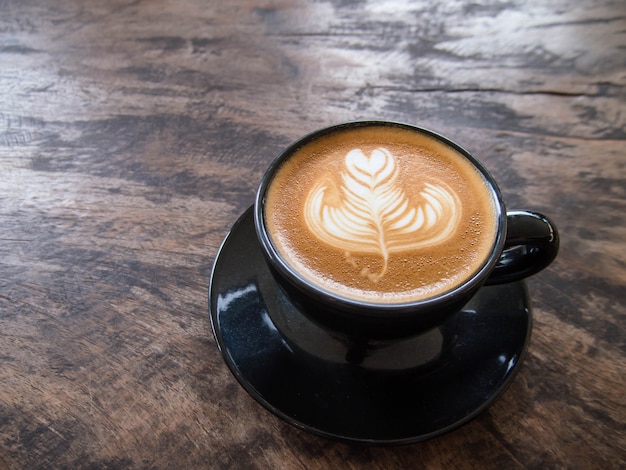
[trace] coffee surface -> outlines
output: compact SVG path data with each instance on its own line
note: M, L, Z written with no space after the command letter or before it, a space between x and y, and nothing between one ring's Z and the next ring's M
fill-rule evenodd
M340 296L377 303L401 303L433 297L455 288L469 278L483 265L495 242L497 227L497 214L492 194L484 178L470 162L453 148L425 134L400 127L379 125L344 129L321 136L299 148L277 170L266 194L264 214L270 237L282 257L297 271L311 282Z

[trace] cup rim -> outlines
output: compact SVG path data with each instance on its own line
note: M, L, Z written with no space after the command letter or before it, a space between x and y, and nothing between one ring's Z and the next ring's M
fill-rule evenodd
M268 261L273 268L307 296L326 304L348 309L365 316L374 317L396 314L401 316L414 314L416 310L430 309L463 296L482 285L497 262L504 247L506 236L506 210L501 192L494 178L479 160L470 152L452 140L437 132L420 126L396 121L378 120L357 120L331 125L315 130L294 141L281 151L272 161L265 172L257 189L254 205L254 220L255 230L263 252ZM449 146L465 157L477 169L487 182L493 199L497 218L496 237L490 253L481 266L471 277L461 284L447 291L428 298L396 303L380 303L352 298L330 291L310 281L303 276L281 256L270 236L265 224L264 209L265 196L274 175L283 162L300 148L309 142L324 135L350 128L383 126L398 127L427 135Z

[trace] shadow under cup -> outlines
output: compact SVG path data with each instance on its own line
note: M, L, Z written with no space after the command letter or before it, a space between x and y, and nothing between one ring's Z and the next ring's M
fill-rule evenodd
M257 192L254 209L255 229L264 255L274 277L292 302L311 320L323 327L346 336L367 339L389 339L413 336L442 324L451 315L461 310L483 285L498 284L517 281L536 273L550 264L558 254L559 238L556 228L546 216L530 211L506 211L502 196L496 182L479 161L459 145L432 131L410 125L384 121L359 121L336 125L316 131L294 142L273 161L263 177ZM312 143L355 129L366 131L370 129L389 129L406 131L434 140L452 149L470 163L482 175L493 202L496 232L491 249L482 263L471 276L448 290L423 299L398 303L378 302L354 298L338 294L316 284L300 272L282 256L269 230L265 213L268 190L272 184L279 168L295 154Z

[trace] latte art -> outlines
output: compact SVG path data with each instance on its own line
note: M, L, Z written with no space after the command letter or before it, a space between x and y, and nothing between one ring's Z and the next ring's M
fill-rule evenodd
M434 137L411 129L375 124L335 130L297 144L274 171L264 198L264 219L271 242L286 265L309 283L333 295L378 304L402 303L431 298L461 285L481 267L491 252L498 228L495 201L484 177L460 151Z
M456 230L459 219L459 198L444 182L424 183L418 200L411 200L399 183L397 163L390 151L385 148L377 148L372 151L369 157L360 149L353 149L345 155L345 168L338 182L329 174L310 190L305 202L304 219L309 230L322 242L345 251L349 261L352 253L366 253L378 255L383 259L381 271L373 273L364 267L360 273L376 283L387 272L389 256L393 253L434 246L448 239Z

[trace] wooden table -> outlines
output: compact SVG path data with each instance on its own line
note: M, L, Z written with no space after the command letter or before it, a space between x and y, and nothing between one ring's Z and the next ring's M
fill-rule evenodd
M626 2L610 0L515 0L511 2L411 1L184 1L9 0L0 3L0 423L0 468L300 468L308 470L334 468L623 468L626 463L626 129ZM528 282L534 306L534 330L526 361L511 386L492 407L468 424L436 439L402 447L361 447L317 437L298 430L266 411L243 390L228 370L213 339L207 307L207 286L217 249L232 224L251 205L261 174L280 149L309 131L338 122L368 118L403 121L434 129L460 142L479 157L500 182L509 207L533 209L551 216L561 230L562 244L558 261Z

